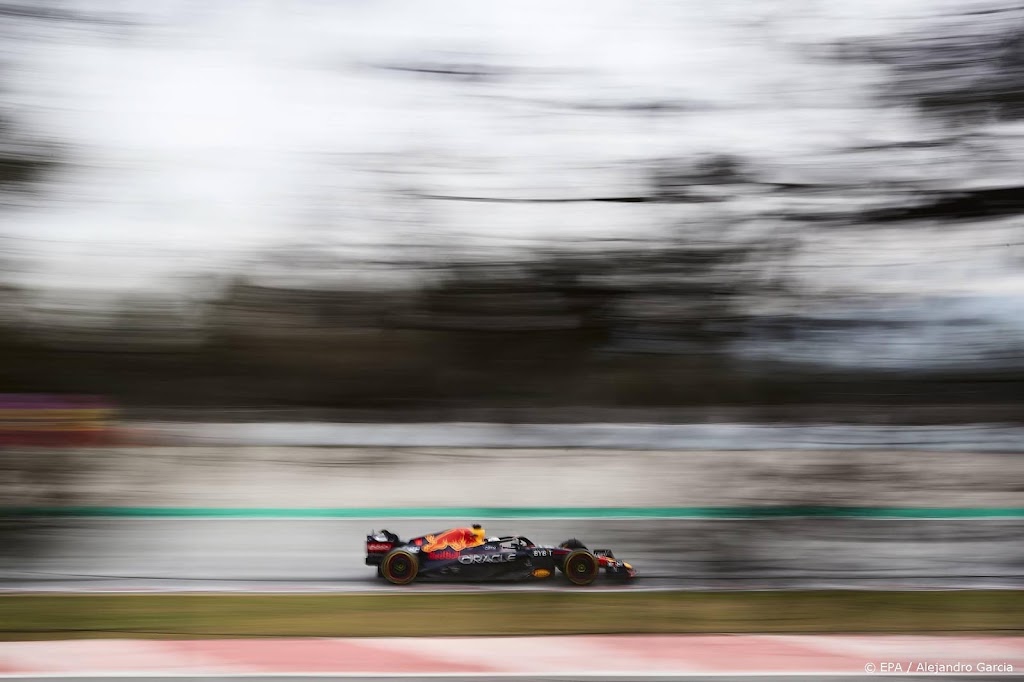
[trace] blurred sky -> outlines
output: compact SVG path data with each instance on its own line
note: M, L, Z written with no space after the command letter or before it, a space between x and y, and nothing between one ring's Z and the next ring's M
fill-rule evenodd
M549 238L575 239L656 232L665 226L664 208L608 204L510 205L403 200L409 193L555 198L629 192L652 159L727 151L779 169L782 176L864 174L863 159L820 156L848 145L907 140L928 134L913 114L871 102L886 74L877 67L836 63L814 57L816 47L840 39L899 32L941 12L944 4L925 0L760 2L521 2L515 3L367 1L234 1L82 2L53 5L78 20L60 21L15 17L8 28L6 101L23 127L67 146L69 165L49 181L48 191L5 216L5 233L38 241L32 251L43 259L30 276L43 283L98 288L167 285L165 275L230 263L254 247L307 238L350 247L414 242L467 249ZM670 116L616 108L653 104L679 108ZM462 69L478 76L433 73Z
M252 269L261 249L301 243L355 260L504 254L544 241L592 243L598 237L642 238L692 224L696 235L730 220L737 239L790 229L764 215L877 204L873 186L907 181L929 190L1017 182L1024 155L1024 131L1019 124L987 125L994 153L951 147L851 152L854 147L932 140L945 134L941 124L878 97L891 75L883 66L823 58L836 42L901 34L983 4L921 0L802 0L481 2L207 0L145 2L83 0L22 5L51 12L46 20L21 11L4 16L3 106L26 134L63 145L66 163L35 193L10 198L0 230L28 260L15 276L29 285L82 292L173 291L195 273L214 275ZM802 233L794 261L809 292L947 296L962 308L1002 318L1019 336L1024 283L1020 270L1020 220ZM771 182L812 182L867 189L798 201L741 190L713 204L493 203L431 199L423 196L560 199L629 195L645 185L652 163L722 153L734 155Z

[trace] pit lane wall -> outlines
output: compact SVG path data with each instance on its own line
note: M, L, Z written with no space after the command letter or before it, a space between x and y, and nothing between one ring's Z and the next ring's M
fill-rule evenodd
M875 450L651 451L604 449L373 448L345 447L142 446L90 448L8 448L0 452L0 506L8 508L57 507L129 508L323 508L346 509L427 507L463 508L530 508L787 506L915 507L1020 509L1021 482L1024 478L1024 455L1009 453L931 452Z
M174 445L253 446L501 448L579 448L637 450L853 450L862 449L949 452L1024 452L1024 426L1014 423L983 422L916 425L899 424L781 423L710 422L704 423L498 423L467 422L405 423L262 422L210 423L132 421L122 424L123 435L138 443Z

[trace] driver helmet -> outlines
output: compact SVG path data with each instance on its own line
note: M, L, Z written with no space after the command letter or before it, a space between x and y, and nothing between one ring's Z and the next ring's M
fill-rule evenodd
M476 540L479 544L483 544L486 540L486 535L485 531L482 526L478 524L474 524L472 527L472 532Z

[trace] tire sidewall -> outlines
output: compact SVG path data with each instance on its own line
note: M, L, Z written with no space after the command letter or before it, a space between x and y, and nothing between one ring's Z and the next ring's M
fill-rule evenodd
M595 581L599 574L600 564L596 556L586 550L575 550L566 557L563 563L563 573L571 583L581 586L589 585ZM586 561L590 563L591 568L584 573L577 572L573 564L582 561Z
M399 548L393 550L386 555L382 561L380 567L382 577L392 584L403 585L411 583L416 577L418 573L418 559L415 554L405 549ZM403 558L409 562L411 567L407 575L399 576L395 576L392 570L392 563Z

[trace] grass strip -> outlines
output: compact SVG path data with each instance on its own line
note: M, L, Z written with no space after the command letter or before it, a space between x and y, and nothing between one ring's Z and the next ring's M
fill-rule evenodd
M900 592L845 591L753 592L534 592L281 595L203 594L112 595L64 594L0 595L0 640L25 640L95 638L181 638L523 635L622 633L930 633L982 632L1019 634L1024 631L1024 591L922 591Z

